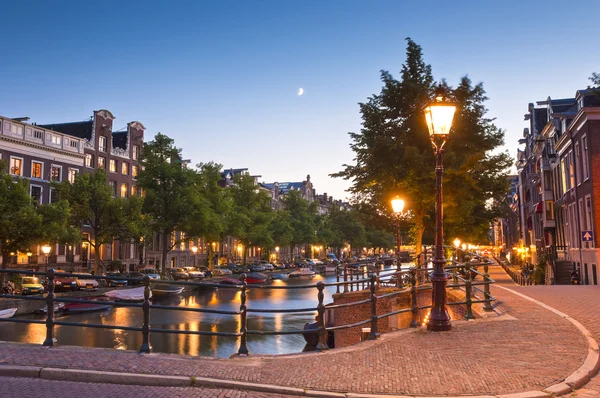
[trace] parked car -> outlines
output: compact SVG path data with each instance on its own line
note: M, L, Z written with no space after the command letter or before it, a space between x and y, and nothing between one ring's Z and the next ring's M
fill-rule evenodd
M67 273L63 270L55 270L55 275L54 279L55 287L55 291L74 291L78 289L76 280L72 277L62 276L61 273Z
M124 276L128 278L136 278L140 280L128 280L128 284L133 286L134 285L138 285L143 283L142 279L143 279L144 276L145 275L139 272L128 272L130 273L125 273Z
M274 264L269 263L265 260L261 260L263 261L260 261L260 266L264 267L263 268L263 270L273 270L276 268L272 265Z
M253 264L251 265L250 266L250 271L253 272L259 272L264 271L264 267L261 265L257 264Z
M99 287L99 282L94 279L87 279L84 277L78 277L76 280L77 285L77 289L82 290L97 290ZM88 273L84 273L78 272L78 274L84 275L88 275L91 277L92 275Z
M229 269L222 267L217 267L219 268L215 268L214 273L216 275L222 276L225 275L232 275L232 271Z
M205 273L199 270L194 267L184 267L184 269L187 273L188 274L190 279L202 279L205 277Z
M128 281L124 279L122 279L124 275L118 272L111 272L106 274L107 277L115 277L115 279L105 279L107 286L112 287L117 287L126 286L128 285Z
M206 267L202 266L203 267L199 267L199 271L203 273L204 273L205 277L212 277L213 275L212 271L210 270Z
M174 280L188 280L190 277L186 270L182 268L172 268L170 272Z
M45 290L43 286L40 282L39 278L35 277L26 276L21 279L21 295L36 294L42 294Z
M144 275L148 275L150 279L156 280L160 280L161 279L160 275L157 270L156 270L153 268L144 268L137 271Z

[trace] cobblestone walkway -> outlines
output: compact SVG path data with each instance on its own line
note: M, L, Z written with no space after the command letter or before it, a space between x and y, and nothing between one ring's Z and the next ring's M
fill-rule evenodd
M50 348L16 343L0 343L0 364L28 365L153 374L198 376L331 391L409 395L469 395L502 394L544 389L563 380L583 364L587 354L587 342L570 322L539 306L502 289L492 287L492 293L498 300L494 307L505 315L472 321L455 321L451 332L434 333L421 329L411 329L385 334L379 339L343 349L326 352L275 357L256 357L229 359L195 358L164 354L139 355L135 352L62 346ZM528 294L526 290L513 284L501 268L490 267L491 276L500 284ZM556 307L576 318L576 313ZM596 295L595 303L600 309L600 296ZM600 331L599 323L595 333Z

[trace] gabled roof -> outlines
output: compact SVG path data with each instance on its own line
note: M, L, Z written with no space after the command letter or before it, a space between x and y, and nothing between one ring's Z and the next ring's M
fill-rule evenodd
M44 124L40 124L41 127L77 137L86 139L90 140L92 136L93 123L91 119L87 121L66 123Z
M284 194L291 190L300 190L305 186L304 182L279 182L278 185L279 193ZM271 190L275 190L275 183L264 183L263 186Z

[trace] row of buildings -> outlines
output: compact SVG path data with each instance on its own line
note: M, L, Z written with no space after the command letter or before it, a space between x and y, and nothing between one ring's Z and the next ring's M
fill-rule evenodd
M73 181L78 173L92 172L97 169L106 169L114 197L127 197L137 194L136 178L140 169L139 159L144 142L145 125L137 121L127 123L126 127L113 132L114 116L109 110L94 111L88 120L68 123L46 124L29 123L29 118L11 118L0 116L0 159L5 159L8 164L8 172L16 178L26 178L30 180L30 195L39 204L51 203L57 199L50 182ZM26 253L14 253L10 263L16 266L27 264L34 266L45 263L55 264L77 268L88 268L93 257L93 249L87 242L93 238L87 228L82 228L81 245L53 244L49 256L42 255L41 247L32 248ZM169 253L166 267L189 266L205 262L211 252L233 260L241 258L243 249L235 237L228 237L222 242L189 241L178 232L173 238L182 242ZM156 237L152 242L142 245L137 243L116 241L102 247L100 257L104 262L119 261L130 271L139 266L160 266L161 251L161 240ZM273 209L280 209L281 203L280 198L291 190L298 190L306 200L318 202L319 213L325 213L334 204L344 207L347 203L335 200L326 194L318 195L308 175L304 181L298 182L265 183L259 182L260 176L253 176L258 188L267 191L271 196ZM248 169L223 169L221 185L225 187L231 185L236 174L249 174ZM283 259L301 255L304 248L297 247L292 254L289 248L279 248L273 254ZM257 258L261 254L259 248L247 248L247 256Z
M505 252L520 256L529 263L547 262L547 283L569 283L571 270L578 269L581 283L597 285L600 260L600 243L596 229L600 222L600 96L593 89L577 90L573 98L547 99L529 104L525 119L529 124L518 143L524 146L518 150L516 164L518 175L512 176L513 188L506 203L511 209L508 217L496 223L497 246L504 244Z

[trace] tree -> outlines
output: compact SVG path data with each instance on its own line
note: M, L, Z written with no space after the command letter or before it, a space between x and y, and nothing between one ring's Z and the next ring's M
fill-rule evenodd
M396 194L404 197L411 212L416 250L420 252L424 234L427 228L433 229L435 192L435 182L434 173L435 161L422 109L434 93L434 81L430 67L423 60L421 47L408 38L406 61L403 66L398 81L387 71L380 72L383 85L380 93L370 97L366 103L361 103L362 127L360 133L349 133L352 140L351 148L355 153L356 164L344 165L344 169L332 176L354 181L350 189L358 203L370 202L375 208L374 212L392 217L390 201ZM501 200L508 187L504 176L512 161L507 153L493 154L494 150L503 143L503 132L493 124L493 120L485 117L487 111L483 105L487 99L481 83L473 87L470 80L464 76L456 90L443 83L458 107L450 138L445 148L444 207L447 236L460 232L464 239L481 239L487 232L490 223L497 213L497 209L488 206L492 198Z
M316 237L317 206L315 201L311 203L304 199L300 191L295 190L291 190L281 199L285 209L290 215L292 234L289 243L291 247L291 253L293 253L294 247L301 244L307 245L314 242Z
M92 173L83 173L78 175L73 183L66 181L55 185L60 199L67 201L71 210L70 217L71 225L81 228L90 228L92 232L89 244L94 250L94 273L99 274L105 272L100 254L102 246L111 243L115 240L129 241L137 234L140 204L136 197L129 201L123 198L113 198L113 189L108 183L106 172L101 168Z
M274 242L269 229L273 215L273 213L270 203L271 197L264 191L259 189L250 175L235 175L233 185L229 188L233 201L232 216L230 221L229 230L232 236L237 236L244 246L243 259L243 263L246 264L247 250L249 245L253 245L259 247L271 247Z
M270 233L273 238L273 243L278 246L282 247L286 246L290 246L293 238L294 230L292 226L292 220L290 212L284 209L276 211L272 220L270 227Z
M589 79L593 84L593 86L591 86L592 90L594 90L595 94L600 98L600 73L592 73L592 75Z
M195 185L197 181L197 176L195 171L186 167L182 160L181 150L175 147L173 139L158 132L153 141L145 143L140 159L141 170L138 177L138 187L143 191L144 199L142 211L150 217L150 229L159 235L161 240L161 263L158 267L159 271L166 266L168 252L178 244L182 242L172 237L178 232L188 235L198 233L195 229L199 224L192 221L198 219L205 220L207 207L206 201L199 193Z
M365 230L355 213L351 211L339 208L338 206L333 206L327 216L328 220L326 221L329 237L328 246L336 248L337 250L338 257L341 257L341 251L348 243L352 248L361 247L366 244L365 234Z

